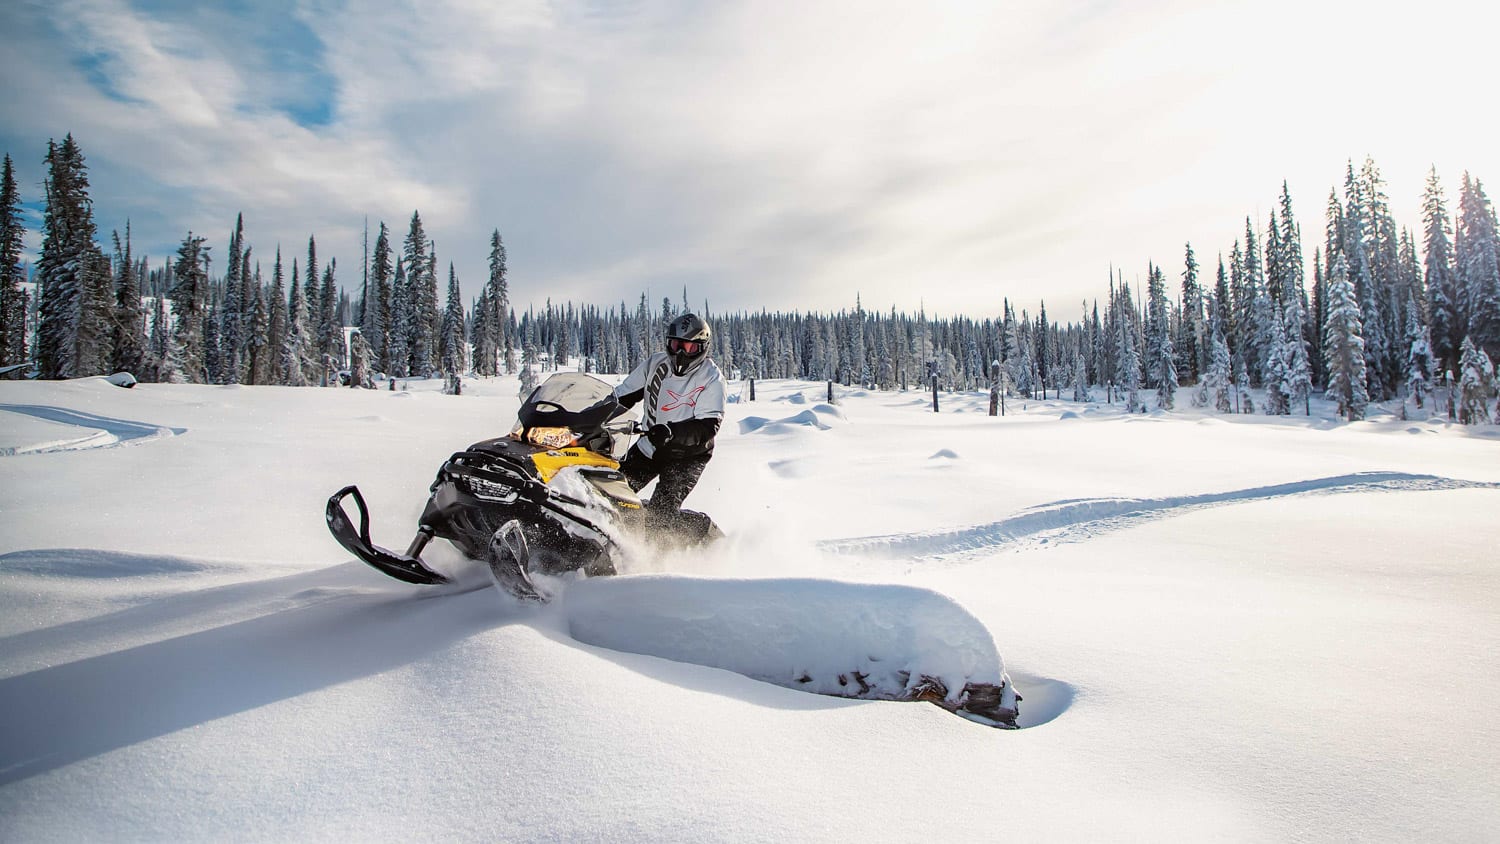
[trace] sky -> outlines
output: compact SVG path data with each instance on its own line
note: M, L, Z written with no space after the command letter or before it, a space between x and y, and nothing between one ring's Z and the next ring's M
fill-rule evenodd
M1 4L0 150L14 158L35 251L47 140L73 134L87 158L101 241L130 221L136 251L159 263L193 230L224 255L237 212L267 276L278 245L288 263L316 236L320 258L337 257L341 284L358 294L364 229L385 222L399 241L415 211L472 298L488 276L489 233L498 229L507 247L512 303L680 301L714 311L871 309L993 316L1005 299L1064 321L1105 292L1111 266L1136 282L1154 261L1176 279L1188 241L1208 268L1243 234L1247 215L1261 231L1286 181L1312 257L1330 190L1369 155L1380 167L1399 224L1417 229L1425 175L1435 166L1454 207L1461 173L1500 180L1496 110L1478 104L1493 74L1491 38L1500 10L1459 0L1414 4L1064 0L1060 2L738 2L518 0L189 2L185 0L14 0Z

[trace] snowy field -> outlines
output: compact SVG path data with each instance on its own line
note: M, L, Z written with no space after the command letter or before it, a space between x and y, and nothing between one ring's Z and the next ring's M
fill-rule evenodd
M986 416L987 395L946 395L936 415L926 394L845 391L829 406L821 383L760 382L753 404L737 383L716 456L688 504L714 515L730 538L706 552L637 560L623 577L571 583L552 605L526 608L488 587L483 573L440 543L428 555L460 582L441 589L402 585L351 559L326 533L323 502L343 484L358 483L371 505L376 542L405 547L437 466L455 449L509 430L517 405L515 379L470 382L461 398L421 381L400 392L139 384L131 391L89 379L57 383L0 382L0 841L197 840L813 841L1304 840L1495 840L1500 824L1500 426L1456 427L1442 418L1402 420L1373 406L1370 421L1342 424L1319 402L1312 417L1220 417L1195 410L1125 417L1118 406L1009 400L1004 419ZM1007 670L1024 697L1018 731L993 730L926 704L836 699L763 682L798 656L894 648L955 672Z

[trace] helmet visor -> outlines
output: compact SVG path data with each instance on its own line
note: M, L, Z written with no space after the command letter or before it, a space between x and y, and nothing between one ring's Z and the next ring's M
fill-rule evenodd
M682 354L692 356L700 354L704 350L704 345L701 341L686 340L675 338L669 338L667 341L667 347L668 351L675 355Z

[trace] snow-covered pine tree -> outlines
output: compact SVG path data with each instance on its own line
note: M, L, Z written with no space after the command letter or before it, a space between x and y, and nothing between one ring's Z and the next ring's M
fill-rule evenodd
M1493 358L1500 355L1500 250L1500 234L1497 230L1495 212L1485 194L1481 182L1464 174L1455 247L1457 271L1467 318L1467 333L1477 347Z
M1436 359L1431 347L1429 329L1420 323L1419 310L1415 298L1409 294L1406 310L1405 338L1408 351L1406 363L1406 381L1408 392L1418 409L1424 408L1425 397L1431 393L1435 373Z
M1282 311L1286 316L1283 320L1286 330L1285 342L1282 348L1283 366L1283 391L1286 395L1290 410L1299 406L1304 410L1304 415L1310 416L1310 397L1312 390L1312 378L1309 352L1299 316L1302 311L1300 301L1295 301Z
M251 379L251 347L255 341L253 324L256 301L259 294L259 285L255 273L255 264L251 261L253 249L242 241L237 299L240 310L238 350L239 366L236 374L237 380L230 382L246 384L254 383Z
M1051 353L1048 328L1049 322L1046 315L1045 302L1041 301L1039 308L1039 315L1036 329L1033 336L1035 351L1033 362L1036 368L1036 379L1042 392L1042 400L1046 398L1046 389L1050 372L1049 366Z
M1117 349L1119 358L1116 369L1117 385L1127 404L1127 412L1134 413L1144 410L1139 395L1142 370L1138 348L1135 309L1128 284L1121 282L1115 302L1119 312Z
M382 373L389 373L387 333L390 322L390 290L393 270L388 228L382 220L379 225L368 269L368 279L364 295L363 314L360 332L368 348L367 354L369 367Z
M1326 285L1321 250L1315 250L1314 265L1314 279L1310 317L1305 334L1311 337L1312 341L1308 343L1311 380L1315 387L1321 387L1326 381L1321 354L1312 354L1310 350L1315 350L1320 348L1326 322L1327 304Z
M81 371L77 357L79 349L80 309L90 303L85 293L96 265L91 256L97 250L86 166L80 151L70 133L61 144L49 140L46 160L49 172L45 181L45 205L42 229L42 241L36 276L39 291L38 328L36 350L38 368L41 378L55 379L95 373Z
M266 352L268 371L266 384L285 385L290 384L285 352L288 327L288 313L281 252L278 246L274 265L271 290L267 297L267 348Z
M1423 198L1424 272L1433 351L1443 371L1456 371L1463 330L1466 324L1460 312L1461 293L1454 265L1453 229L1435 166L1429 173Z
M339 386L337 374L344 364L345 348L342 323L338 315L339 293L335 275L336 269L336 259L330 261L324 270L318 298L319 306L317 325L317 342L316 351L320 372L318 384L335 387Z
M297 260L293 258L292 279L289 297L287 332L282 357L282 364L285 368L285 383L290 386L306 386L310 383L309 374L313 369L311 334L308 327L309 314L306 295L302 291Z
M461 290L454 265L450 262L447 298L442 327L439 352L442 372L446 377L463 373L466 369L466 342L464 334L464 315L461 298Z
M1215 301L1210 308L1210 320L1211 354L1210 365L1203 382L1209 399L1219 413L1230 413L1233 409L1231 398L1232 376L1232 362L1222 326L1222 319L1217 316L1222 310Z
M145 315L137 270L131 251L131 228L128 220L123 245L117 231L113 233L116 268L116 282L115 311L113 323L113 356L111 370L117 372L128 372L144 378L143 366L146 350Z
M25 361L25 293L20 286L25 277L20 262L24 246L25 232L18 189L11 157L7 153L0 168L0 368Z
M243 321L244 305L242 300L243 290L241 281L244 225L242 212L231 235L226 262L226 273L224 279L224 298L219 314L219 334L220 357L216 381L223 384L241 383L242 378L244 343Z
M1380 369L1379 380L1383 387L1382 400L1393 397L1401 379L1404 356L1400 339L1402 327L1400 308L1406 297L1406 291L1401 288L1399 266L1399 238L1382 179L1372 158L1368 157L1359 174L1365 214L1363 229L1366 252L1369 260L1373 295L1377 298L1381 346L1378 357ZM1366 337L1372 337L1367 323Z
M1176 367L1176 357L1169 317L1169 305L1166 297L1163 272L1160 267L1152 266L1148 272L1148 292L1149 314L1148 323L1151 327L1151 334L1148 338L1148 360L1151 371L1150 380L1155 384L1157 408L1164 410L1173 410L1175 403L1175 394L1178 387L1178 375Z
M1244 358L1251 387L1262 386L1267 351L1266 344L1269 332L1270 310L1263 298L1266 294L1265 274L1253 221L1246 217L1245 248L1242 257L1241 301L1238 315L1241 344L1241 353Z
M1289 396L1286 387L1287 378L1286 359L1290 344L1284 321L1279 311L1273 311L1270 318L1271 328L1265 338L1268 351L1262 377L1267 396L1262 411L1267 415L1287 415L1290 411Z
M1493 364L1488 355L1474 343L1471 337L1465 336L1461 345L1458 419L1464 425L1487 423L1491 420L1488 403L1495 393L1495 372Z
M172 341L166 307L167 297L159 295L152 297L152 313L145 365L145 380L159 383L172 381L170 369L170 363L172 355ZM180 374L176 380L181 381Z
M350 346L350 374L348 386L352 388L374 387L369 372L370 349L361 332L357 330L351 333Z
M469 316L473 363L473 369L476 375L490 377L498 374L498 348L497 344L498 328L494 320L493 307L490 303L488 285L481 289L479 297L472 304Z
M222 317L222 308L216 301L219 292L210 281L210 303L205 312L203 328L203 338L205 383L218 384L222 383L224 364L221 333Z
M78 375L108 374L112 360L113 322L115 303L114 275L108 258L98 245L91 242L84 261L84 270L80 275L81 286L77 327L75 337L76 350L74 357Z
M430 376L432 367L432 338L429 313L436 303L427 299L428 239L423 228L419 213L414 211L404 243L404 252L398 268L404 265L406 273L406 326L408 349L408 369L412 377L423 378Z
M169 359L169 372L177 379L189 383L210 383L205 358L205 326L207 311L209 279L206 264L208 247L204 246L205 238L189 232L178 251L174 270L175 284L169 294L173 316L172 350Z
M561 316L556 345L556 357L554 363L554 369L558 369L569 364L574 352L574 344L572 340L572 326L574 322L572 315L572 304L568 303L560 312L564 312Z
M1187 383L1197 383L1209 364L1208 338L1203 310L1203 298L1201 286L1198 280L1199 267L1190 242L1185 247L1184 269L1181 289L1182 329L1181 335L1184 346L1178 350L1179 356L1185 365L1181 372Z
M536 369L538 358L535 330L535 321L529 313L525 319L524 338L519 376L519 389L518 394L521 399L526 399L537 386L537 378Z
M411 307L411 292L403 256L397 256L392 284L391 321L387 334L389 365L388 374L398 377L407 377L410 372L412 312Z
M1366 383L1367 395L1374 400L1384 400L1390 396L1389 386L1383 379L1385 357L1390 344L1386 332L1380 293L1373 278L1366 250L1363 223L1351 213L1345 219L1345 254L1348 258L1348 276L1361 310L1361 324L1366 364Z
M246 266L241 275L246 281L243 297L248 315L245 325L246 339L246 352L244 376L244 383L252 385L267 385L273 383L275 376L275 347L269 334L270 312L261 281L259 264L252 271Z
M1306 415L1310 415L1310 396L1312 388L1312 367L1308 341L1310 330L1307 312L1307 296L1305 288L1305 268L1301 242L1300 226L1295 222L1288 185L1284 180L1280 203L1280 220L1273 218L1273 223L1279 230L1281 284L1278 302L1286 337L1282 352L1285 377L1283 388L1292 407L1300 405Z
M1328 281L1329 310L1323 345L1323 353L1328 379L1326 397L1338 403L1338 412L1350 421L1363 419L1369 400L1366 382L1366 359L1362 330L1362 313L1344 255L1340 252L1335 255L1333 268Z

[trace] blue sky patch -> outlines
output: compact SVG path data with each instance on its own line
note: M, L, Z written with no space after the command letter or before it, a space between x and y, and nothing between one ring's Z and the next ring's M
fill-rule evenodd
M240 107L244 112L275 111L284 114L303 127L313 129L328 125L334 118L337 82L326 66L326 46L302 18L295 3L288 0L249 2L242 0L211 4L185 0L134 0L133 7L141 14L196 30L201 36L201 50L221 55L247 81L252 94Z

